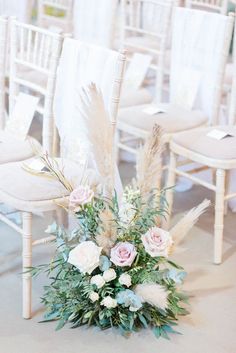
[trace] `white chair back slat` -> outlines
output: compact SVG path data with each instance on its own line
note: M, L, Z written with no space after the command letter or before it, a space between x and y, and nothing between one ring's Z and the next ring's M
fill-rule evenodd
M227 0L186 0L186 7L192 8L196 8L205 10L217 12L222 14L225 15L227 14L228 5L229 1Z
M170 78L170 102L175 103L178 96L184 105L188 103L188 95L193 100L192 105L187 109L199 109L203 111L209 119L209 123L214 124L218 123L221 96L223 84L224 72L229 50L234 20L234 15L224 16L219 14L183 8L176 8L174 13L172 33L171 67Z
M58 27L64 32L70 33L72 30L73 4L74 0L38 0L38 13L37 17L39 26L48 28L52 26L54 27Z
M51 153L53 142L53 115L52 108L56 77L56 72L62 46L63 38L61 35L30 25L19 22L15 19L11 17L10 22L10 59L9 82L9 114L12 113L19 90L23 89L27 89L43 98L43 105L38 110L43 116L43 126L42 139L44 149ZM39 82L35 82L33 77L39 77L43 75L45 80L43 84Z
M8 22L6 18L2 17L0 17L0 127L1 131L4 127L5 123L5 86L6 66L6 56L7 48L6 50L7 45L8 33Z
M99 0L99 5L97 0L75 0L74 5L73 16L74 38L93 44L103 46L108 48L112 48L113 44L114 37L115 31L115 23L117 12L118 4L118 0Z
M153 59L150 68L156 70L156 83L155 98L156 102L162 102L162 93L164 84L165 66L165 56L168 44L170 26L172 9L176 5L175 1L167 0L122 0L121 5L122 9L121 14L122 23L121 28L121 47L125 49L129 52L139 52L151 55Z

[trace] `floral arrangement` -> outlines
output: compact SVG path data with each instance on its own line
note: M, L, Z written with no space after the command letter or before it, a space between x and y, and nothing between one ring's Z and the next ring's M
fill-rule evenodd
M167 211L167 206L165 198L165 191L159 191L155 186L161 175L161 155L163 144L162 134L160 128L155 126L152 134L139 154L137 165L137 177L131 184L125 188L123 194L119 196L114 192L110 194L111 187L101 182L93 183L89 182L89 178L71 191L70 183L66 182L61 173L55 172L55 164L50 164L49 159L42 155L41 159L46 165L48 172L52 175L60 175L60 180L70 193L66 209L72 213L77 221L77 227L70 232L56 224L49 227L46 232L56 235L57 249L54 257L48 265L44 265L31 269L33 276L41 271L46 271L50 279L50 285L46 286L42 300L46 308L45 321L58 320L57 330L61 328L69 321L73 328L83 325L94 325L102 329L113 327L119 328L123 334L127 335L142 328L151 327L156 337L168 338L168 334L176 332L174 328L179 316L188 314L185 305L188 297L179 289L186 274L182 268L170 259L170 255L209 204L207 200L186 215L169 232L161 228L161 221Z

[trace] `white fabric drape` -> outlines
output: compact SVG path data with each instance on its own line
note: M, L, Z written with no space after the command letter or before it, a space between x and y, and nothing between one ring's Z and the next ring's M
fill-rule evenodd
M224 44L224 36L227 24L226 17L218 14L196 10L175 8L174 13L172 38L171 65L171 82L170 93L171 101L173 101L177 91L181 90L180 84L183 77L187 75L188 83L188 87L183 87L186 91L196 90L196 82L193 82L193 78L191 72L195 74L195 81L197 80L196 75L198 73L199 83L196 96L194 100L192 108L200 109L209 116L209 122L211 122L213 117L213 112L215 89L218 83L217 79L219 74L219 70L221 66L222 55ZM183 97L186 93L183 90Z
M19 21L26 22L26 23L30 21L31 12L32 10L33 0L0 0L0 15L12 16L16 16Z
M66 39L63 46L62 53L58 69L55 95L54 102L54 110L55 122L58 129L61 140L63 156L73 159L83 165L87 164L94 166L94 161L91 160L90 149L90 143L86 139L86 128L80 112L80 100L81 88L93 82L102 92L106 109L109 111L111 105L112 91L119 53L108 49L93 45L89 45L73 39ZM117 174L116 188L121 189L120 179ZM99 126L94 126L94 129L99 129Z
M90 43L107 47L111 48L114 34L115 26L115 20L116 12L118 4L118 0L75 0L74 3L74 18L73 22L74 28L74 38Z

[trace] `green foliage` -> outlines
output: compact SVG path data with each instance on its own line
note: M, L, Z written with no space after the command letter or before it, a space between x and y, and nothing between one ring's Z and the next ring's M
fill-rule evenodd
M97 326L102 330L112 327L119 328L122 334L126 336L140 329L151 327L156 337L162 337L169 340L169 334L178 333L173 329L180 315L186 315L187 311L183 305L188 301L185 294L180 292L174 277L170 275L170 270L182 271L181 267L165 257L152 257L146 252L141 239L141 235L146 233L151 227L155 226L166 213L166 203L164 193L158 194L155 190L151 192L148 200L144 202L138 190L127 189L124 195L125 201L132 205L133 215L128 221L123 222L120 211L116 193L111 201L100 196L94 198L91 203L82 206L75 212L78 220L78 227L73 231L69 233L55 224L48 228L47 232L56 235L57 252L49 265L41 265L36 268L29 269L33 275L37 275L41 272L46 272L50 280L50 286L45 286L42 300L46 308L44 322L58 320L56 330L60 329L69 321L74 328L84 325ZM104 274L98 267L90 274L83 274L74 266L67 262L70 251L79 243L88 240L96 241L96 236L106 228L101 220L101 213L106 209L110 209L112 216L112 226L116 232L117 242L123 241L130 242L136 247L137 255L131 267L118 267L110 263L111 268L116 271L116 278L107 282L100 288L90 282L92 276ZM126 291L127 287L119 282L119 277L124 273L131 277L131 285L128 292L135 294L135 287L140 284L158 284L168 293L168 307L164 310L147 302L143 302L139 309L131 309L131 304L122 303L110 308L103 305L102 300L107 297L116 298L119 292ZM91 301L90 294L96 292L100 300Z

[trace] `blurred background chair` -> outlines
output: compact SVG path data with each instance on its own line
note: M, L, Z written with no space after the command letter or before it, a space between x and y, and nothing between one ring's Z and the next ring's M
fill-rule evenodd
M73 29L73 6L74 0L37 0L37 22L38 26L43 27L50 28L55 31L68 33L72 33Z
M166 141L170 139L172 134L176 132L192 129L206 124L216 122L219 115L221 98L223 86L223 77L231 39L233 18L216 14L188 9L180 8L176 8L174 15L172 27L171 68L170 79L170 103L166 104L143 105L120 109L118 120L118 126L119 132L128 134L122 140L122 134L117 147L136 155L137 149L142 140L146 138L155 123L163 127L165 133ZM207 36L205 28L208 27Z
M223 245L224 215L227 211L227 202L236 196L235 182L233 186L235 190L232 192L232 186L229 185L230 179L230 173L235 172L236 166L236 128L235 124L236 110L236 47L236 37L234 34L234 53L233 57L234 67L229 114L227 124L218 126L219 120L209 127L179 133L173 136L170 145L171 156L170 160L167 187L171 187L167 192L167 200L169 204L169 210L170 214L167 218L167 228L169 223L173 204L173 197L175 180L176 176L181 176L189 179L195 183L203 186L211 190L215 193L215 213L214 236L214 263L219 265L222 261ZM212 182L208 182L197 176L193 176L191 172L185 172L176 167L178 158L186 158L203 166L212 169L216 176ZM214 137L214 130L224 134L220 137ZM209 136L209 132L211 135L213 131L213 136Z

